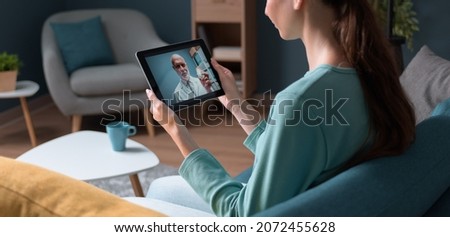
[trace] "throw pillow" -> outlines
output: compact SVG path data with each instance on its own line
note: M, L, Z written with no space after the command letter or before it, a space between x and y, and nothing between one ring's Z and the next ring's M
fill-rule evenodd
M114 64L114 58L112 50L107 37L104 31L100 16L99 16L78 22L62 23L50 23L55 35L57 43L61 51L66 68L69 74L70 74L77 69L88 66L103 65Z
M36 216L59 217L91 217L98 216L102 217L119 216L127 216L136 217L141 216L152 217L165 216L158 212L129 202L119 197L95 187L89 184L43 168L12 159L6 158L0 158L0 217Z
M445 115L450 116L450 98L449 98L444 101L438 104L434 110L432 111L431 116Z
M428 117L437 104L450 97L450 61L449 61L438 56L426 46L423 46L409 64L403 73L400 78L401 83L415 108L417 123L419 123Z

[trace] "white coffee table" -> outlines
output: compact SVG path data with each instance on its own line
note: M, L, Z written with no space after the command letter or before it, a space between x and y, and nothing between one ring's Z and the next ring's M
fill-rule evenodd
M38 146L21 155L16 159L18 160L37 165L66 175L82 181L89 181L116 177L118 176L129 175L135 195L140 197L144 196L140 182L137 173L150 169L159 164L159 160L155 154L143 145L130 139L127 140L126 146L126 150L119 152L113 151L107 134L103 132L91 131L79 131L52 140Z
M35 94L39 90L39 86L36 82L23 80L21 81L17 81L15 90L9 91L0 92L0 99L19 98L26 123L31 143L34 148L37 144L36 137L31 118L27 102L26 103L26 98Z

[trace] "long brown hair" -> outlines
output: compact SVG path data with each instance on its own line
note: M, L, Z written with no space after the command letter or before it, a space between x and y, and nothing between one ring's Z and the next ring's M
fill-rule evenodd
M325 5L335 9L336 19L333 25L334 34L338 43L342 45L346 58L357 71L368 107L370 119L370 138L365 146L355 156L348 165L350 166L381 156L401 154L412 143L415 137L415 117L413 108L401 86L399 78L401 74L390 43L378 23L371 7L366 0L322 0Z

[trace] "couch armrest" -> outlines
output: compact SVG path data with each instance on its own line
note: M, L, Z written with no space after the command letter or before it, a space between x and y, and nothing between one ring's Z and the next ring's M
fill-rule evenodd
M449 188L429 210L424 216L433 217L449 217L450 215L450 188Z
M70 85L70 78L63 61L62 56L55 40L53 32L50 27L50 22L48 19L44 24L42 33L41 38L41 44L43 68L45 76L46 83L53 100L60 110L66 115L71 115L72 108L70 108L73 100L75 100L77 97L73 92Z

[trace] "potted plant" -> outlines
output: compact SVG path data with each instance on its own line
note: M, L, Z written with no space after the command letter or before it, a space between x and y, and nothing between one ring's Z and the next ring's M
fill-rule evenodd
M8 91L15 90L16 86L17 77L19 68L20 68L22 63L17 54L10 54L6 52L4 52L0 54L0 91Z
M389 27L389 9L392 5L393 9L392 29L387 29L391 33L390 37L400 37L404 39L409 49L413 49L413 37L414 33L419 31L419 22L416 17L416 13L413 8L413 4L412 0L369 0L373 7L379 19L380 24L385 28Z

